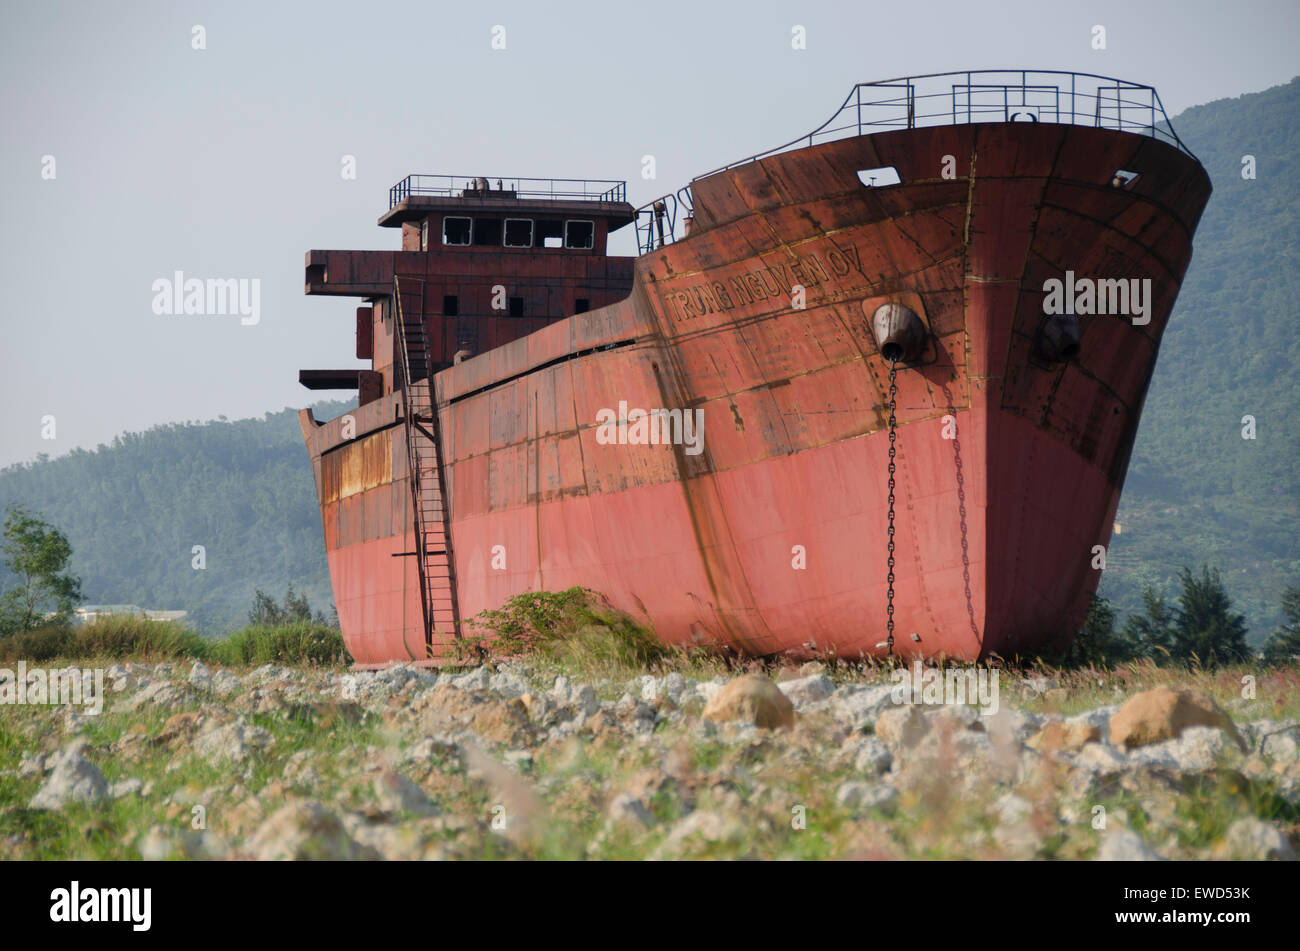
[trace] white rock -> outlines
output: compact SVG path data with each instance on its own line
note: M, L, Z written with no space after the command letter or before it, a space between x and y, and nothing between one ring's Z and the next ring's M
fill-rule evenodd
M1224 838L1224 843L1230 854L1237 858L1251 860L1294 860L1296 855L1285 835L1274 825L1254 817L1236 819L1230 826Z
M270 733L262 728L248 725L241 719L235 722L210 728L197 736L193 744L193 751L213 764L224 761L242 763L254 755L266 751L274 743Z
M1300 759L1300 728L1292 726L1279 728L1261 734L1259 746L1260 753L1275 762L1282 763L1293 763Z
M195 660L188 678L188 682L192 685L200 689L207 689L212 685L213 675L209 668L200 661Z
M487 688L508 700L520 697L531 691L528 684L514 673L498 672L490 677Z
M101 771L82 754L87 745L78 741L58 755L48 778L29 803L29 808L59 810L71 802L96 802L108 797L108 785Z
M490 675L487 669L483 667L479 667L474 670L454 678L451 682L452 686L469 691L480 691L489 688Z
M664 695L675 703L681 703L680 697L688 687L688 682L682 674L675 671L664 676L662 683L662 690Z
M891 697L893 688L889 686L878 686L864 688L842 687L833 695L832 706L838 719L846 721L851 728L857 730L874 723L884 711L894 706Z
M143 781L138 778L131 777L111 784L109 787L108 794L112 799L118 799L125 798L132 795L140 795L143 788Z
M1125 827L1113 827L1101 831L1101 840L1096 859L1100 861L1163 861L1164 859L1147 846L1140 836Z
M812 704L826 699L834 693L836 688L834 682L828 677L823 674L815 674L808 676L777 683L778 688L795 704Z
M878 776L888 771L892 764L892 755L888 747L880 738L873 735L853 734L845 744L853 753L855 771L869 775Z
M226 670L222 669L215 672L212 676L211 686L214 692L221 697L229 697L239 689L240 683L238 678Z
M898 790L890 785L886 784L849 781L840 785L836 792L837 802L850 809L865 811L876 809L883 811L889 811L897 804Z

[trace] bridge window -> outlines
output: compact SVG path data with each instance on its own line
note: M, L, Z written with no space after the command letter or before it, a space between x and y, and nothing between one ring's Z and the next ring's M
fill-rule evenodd
M533 221L529 219L505 219L505 246L515 248L531 248L533 243Z
M594 245L594 222L587 220L567 220L565 224L565 247L572 249L592 249Z
M444 295L443 300L443 316L459 316L458 295Z
M502 243L502 221L497 219L474 218L473 242L474 246L495 246L500 247Z
M536 239L539 245L546 248L561 248L563 241L563 222L559 220L537 220L536 225Z
M443 218L443 245L464 246L471 244L471 219L467 217L456 217L448 216Z

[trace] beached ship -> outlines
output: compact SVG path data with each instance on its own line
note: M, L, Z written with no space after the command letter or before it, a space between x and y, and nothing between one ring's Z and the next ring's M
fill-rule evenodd
M1193 233L1211 190L1206 172L1174 133L1152 87L1077 73L972 71L860 84L814 133L694 179L687 187L633 208L624 183L414 174L393 187L380 225L401 230L401 251L309 251L306 293L357 297L356 369L301 371L308 388L358 390L358 409L325 423L300 414L316 477L335 601L344 637L358 666L446 662L467 619L524 591L592 587L670 642L727 644L742 651L974 658L1023 655L1069 641L1095 591L1160 339L1191 255ZM640 255L607 255L609 232L635 226Z

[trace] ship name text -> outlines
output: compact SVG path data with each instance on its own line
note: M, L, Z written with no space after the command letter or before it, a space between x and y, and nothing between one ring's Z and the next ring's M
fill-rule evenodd
M824 252L796 256L790 261L752 269L745 273L720 280L699 282L679 290L668 290L663 295L674 320L679 322L726 311L770 299L780 299L792 294L797 287L807 288L830 283L855 271L864 276L858 249L851 245L842 249L833 248Z

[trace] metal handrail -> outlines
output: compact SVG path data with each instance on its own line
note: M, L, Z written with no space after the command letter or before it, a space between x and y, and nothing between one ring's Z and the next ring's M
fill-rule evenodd
M640 253L644 254L680 239L679 231L684 232L684 219L693 213L693 198L689 184L673 193L669 193L647 203L636 210L635 225ZM687 214L679 215L684 210Z
M812 146L818 142L861 135L892 128L911 128L983 122L1034 121L1093 126L1146 135L1168 143L1195 159L1194 155L1176 134L1154 87L1100 75L1058 70L972 70L903 77L855 85L836 112L823 124L804 136L694 177L693 182L784 151ZM1056 77L1069 77L1068 87Z
M411 174L390 188L390 209L411 196L509 198L592 201L602 203L626 203L626 181L530 178L450 175ZM488 188L482 190L477 183L480 178L487 182ZM494 183L501 183L499 188L492 187Z

